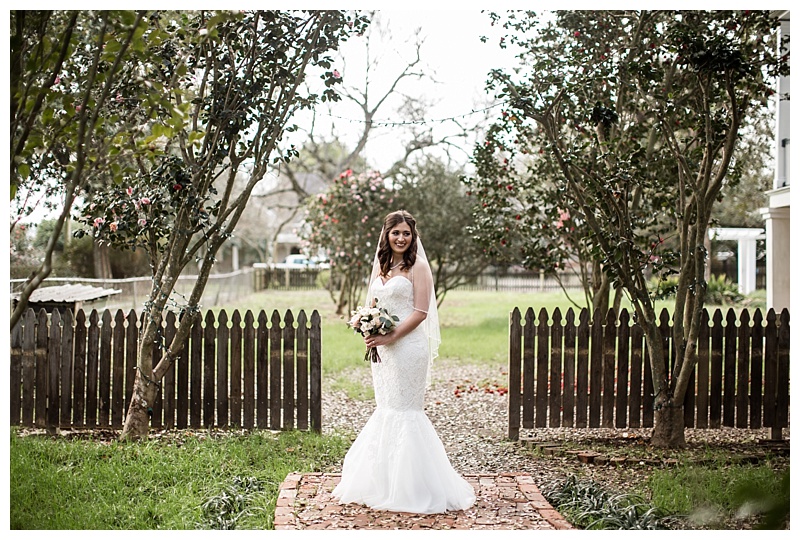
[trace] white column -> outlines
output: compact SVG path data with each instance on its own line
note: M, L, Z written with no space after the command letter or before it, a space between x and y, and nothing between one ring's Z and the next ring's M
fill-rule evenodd
M790 307L790 207L785 207L761 208L761 213L765 220L766 228L767 258L766 264L767 274L767 309L773 308L779 313L782 309Z
M232 271L235 271L234 272L239 270L239 254L238 245L234 244L232 244Z
M747 238L738 240L738 252L737 256L738 266L738 285L739 291L743 294L748 294L752 292L756 289L756 240Z

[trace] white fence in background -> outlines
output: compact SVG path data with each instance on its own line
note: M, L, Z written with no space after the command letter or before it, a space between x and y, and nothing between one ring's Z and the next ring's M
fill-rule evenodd
M122 292L102 300L86 304L84 309L96 309L100 311L106 309L141 310L151 291L152 279L148 277L120 279L62 278L46 278L39 288L70 284L80 284L109 289L116 289ZM230 273L210 275L200 303L203 309L221 305L227 305L239 298L251 294L255 291L254 272L251 267ZM178 282L170 299L176 306L185 305L198 276L194 275L184 275L179 277ZM12 279L10 283L10 294L20 293L26 279Z

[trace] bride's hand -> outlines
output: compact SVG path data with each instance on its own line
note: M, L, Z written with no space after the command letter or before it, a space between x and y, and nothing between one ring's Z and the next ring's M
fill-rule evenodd
M393 337L391 331L389 334L383 335L372 335L364 337L364 341L367 347L371 347L384 346L389 344L393 342Z

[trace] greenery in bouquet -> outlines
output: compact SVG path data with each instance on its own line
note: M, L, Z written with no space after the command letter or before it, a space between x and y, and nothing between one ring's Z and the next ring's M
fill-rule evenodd
M399 321L399 319L396 315L392 315L384 308L378 306L378 299L375 298L372 307L366 306L358 306L351 314L351 318L347 324L357 333L365 337L371 335L386 335L394 329ZM380 362L380 358L376 347L368 348L364 356L365 361Z

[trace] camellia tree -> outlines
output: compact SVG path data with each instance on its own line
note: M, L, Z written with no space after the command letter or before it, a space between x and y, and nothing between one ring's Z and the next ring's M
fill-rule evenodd
M339 284L339 294L337 302L337 314L349 313L365 300L361 296L371 271L378 239L385 215L394 210L395 194L377 171L355 174L349 169L340 174L325 191L307 200L305 223L301 233L307 248L310 252L315 253L321 250L327 253L331 264L332 279Z
M139 439L149 432L149 411L159 382L172 366L200 309L199 303L220 246L232 235L256 184L262 180L272 165L295 157L295 148L280 148L283 132L294 129L290 122L294 112L319 102L339 99L333 87L341 81L328 54L352 33L360 33L368 22L360 16L341 11L292 11L216 12L190 11L152 14L167 36L146 45L156 50L162 61L141 73L140 84L156 87L175 107L157 111L146 122L149 135L142 144L148 153L134 161L136 170L108 189L96 192L81 213L83 231L119 247L148 249L153 269L152 289L142 311L137 371L132 396L121 435L123 439ZM165 344L154 361L153 350L159 346L159 332L166 310L179 311L179 322L173 341ZM176 298L173 292L180 273L194 260L201 266L188 298ZM320 72L320 94L299 91L311 70Z
M150 134L142 125L156 111L171 116L178 105L167 100L157 85L143 83L140 73L161 63L161 57L152 55L158 49L152 46L165 38L166 33L143 11L11 11L10 81L10 172L12 232L21 219L40 207L48 206L57 216L42 258L25 283L11 317L11 329L15 326L27 306L31 294L51 272L53 253L79 194L88 185L102 185L119 180L132 169L126 167L147 149L142 145Z
M697 358L697 344L705 298L706 237L714 206L729 179L748 165L735 160L735 151L748 118L767 105L776 75L788 73L788 52L776 42L776 21L762 11L569 11L542 18L531 12L512 12L506 18L492 14L494 24L503 23L509 32L501 47L518 47L520 68L509 73L497 69L490 74L489 88L508 103L484 145L492 151L476 153L476 160L506 165L524 170L531 163L519 154L541 151L555 175L544 178L557 187L557 207L569 212L570 219L585 231L586 249L615 286L626 292L645 334L653 380L655 419L652 444L669 447L685 445L683 405ZM525 173L512 175L517 181L508 183L484 176L477 184L485 218L476 222L491 230L508 212L508 198L499 194L543 179ZM672 333L674 364L668 362L648 277L678 274ZM532 214L550 213L550 223L555 215L553 200L540 199L520 208ZM542 241L535 228L528 235L518 230L519 239L536 244Z
M520 265L530 270L538 271L559 281L562 275L572 272L578 275L583 288L585 307L605 312L609 305L610 277L602 272L602 265L592 263L588 228L585 221L569 209L571 205L566 191L558 181L559 173L543 153L546 143L539 132L519 122L517 117L504 110L501 118L511 120L490 125L483 143L476 146L473 153L476 174L463 178L473 203L472 222L467 225L468 232L483 249L485 256L499 265ZM518 131L524 134L521 144Z

